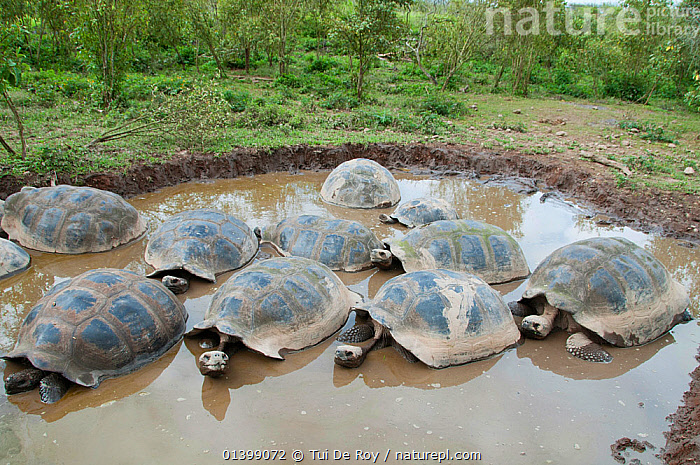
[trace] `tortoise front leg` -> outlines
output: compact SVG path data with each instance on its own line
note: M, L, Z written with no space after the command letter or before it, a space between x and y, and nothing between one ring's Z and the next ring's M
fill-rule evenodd
M566 342L566 349L569 353L578 358L587 361L602 363L607 363L611 362L613 357L599 344L593 341L583 332L578 332L570 335Z
M353 326L339 335L336 339L340 342L351 343L355 344L363 342L373 337L375 333L373 322L367 311L353 307L351 310L355 312L355 322Z
M64 377L58 373L52 373L42 379L39 386L40 392L40 398L43 403L50 404L54 403L61 399L66 394L70 387L71 383Z

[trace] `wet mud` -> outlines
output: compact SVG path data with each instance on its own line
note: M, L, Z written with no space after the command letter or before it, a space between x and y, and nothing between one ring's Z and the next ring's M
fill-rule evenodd
M490 359L441 370L406 361L391 347L370 353L363 367L352 371L333 364L333 353L338 343L331 339L279 361L246 351L232 355L230 372L221 380L203 379L196 367L196 358L203 350L196 339L187 339L154 363L130 375L104 382L97 390L73 387L65 399L52 406L41 405L35 392L0 398L0 458L6 463L72 463L92 463L109 456L122 463L209 463L222 460L222 449L261 449L308 450L437 451L447 449L482 453L484 463L617 463L609 447L622 437L654 444L658 450L621 450L622 457L658 464L669 425L666 417L675 410L688 384L687 372L693 371L700 329L695 321L680 326L648 345L630 349L608 348L614 359L611 364L597 365L572 358L564 349L566 335L560 332L540 341L531 340ZM691 309L697 317L700 300L700 248L686 248L683 241L651 235L596 217L583 205L566 201L565 196L546 194L528 188L529 182L515 181L523 188L514 190L508 179L484 183L467 174L450 172L456 168L435 164L426 175L411 175L412 164L404 163L395 172L404 201L423 196L442 197L455 205L461 217L493 223L512 234L522 247L531 270L557 247L580 239L597 236L625 236L653 253L691 293ZM294 214L311 213L358 220L373 230L382 241L400 237L407 231L400 225L382 225L376 217L393 209L357 211L324 204L317 195L327 172L302 171L279 160L267 160L284 172L250 177L239 171L237 179L212 180L194 177L198 182L176 185L148 193L137 190L123 192L148 221L151 232L169 216L185 209L214 207L241 218L252 227L274 223ZM143 258L150 232L136 242L105 253L67 256L33 252L30 270L0 282L0 353L11 349L21 322L33 303L55 283L99 266L123 267L142 274L152 271ZM218 276L216 285L194 280L191 289L181 297L189 313L188 329L201 320L213 294L231 272ZM368 271L338 274L351 289L371 299L382 284L399 272ZM496 287L509 301L519 297L525 285L523 280ZM307 165L320 170L335 166L316 155ZM343 156L367 156L358 149L339 148ZM101 424L85 442L85 425ZM5 363L4 377L21 367ZM482 180L494 178L482 167ZM387 463L400 462L393 454ZM692 422L682 432L692 431Z

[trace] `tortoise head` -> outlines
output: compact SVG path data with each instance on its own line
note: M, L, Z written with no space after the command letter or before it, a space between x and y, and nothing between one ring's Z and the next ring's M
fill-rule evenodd
M5 380L5 390L6 394L11 395L32 390L39 386L40 381L47 375L47 373L35 368L28 368L11 375Z
M521 325L521 332L527 337L535 339L544 339L551 331L553 326L551 321L543 315L531 315L523 318Z
M379 217L380 222L387 224L392 224L397 223L397 220L388 215L384 214L380 214Z
M180 294L184 293L188 290L189 286L189 281L185 278L180 277L176 276L166 275L161 280L164 286L168 289L175 294Z
M394 263L394 255L387 249L372 249L370 252L370 257L373 264L377 267L381 269L391 269Z
M230 357L225 352L218 350L214 350L203 353L198 360L198 367L202 375L214 377L218 377L223 375Z
M368 352L362 349L364 348L353 345L341 345L336 348L334 361L337 364L346 368L357 368L363 363Z

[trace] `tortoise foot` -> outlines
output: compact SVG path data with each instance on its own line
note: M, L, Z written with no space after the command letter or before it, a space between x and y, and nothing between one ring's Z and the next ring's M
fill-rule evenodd
M604 350L602 346L592 341L586 334L580 332L572 335L567 339L566 346L567 351L574 356L583 360L600 363L610 363L613 358L608 352Z
M44 378L40 381L39 391L40 389L40 398L43 403L52 404L59 401L67 392L70 386L70 382L60 374L56 373L52 373Z

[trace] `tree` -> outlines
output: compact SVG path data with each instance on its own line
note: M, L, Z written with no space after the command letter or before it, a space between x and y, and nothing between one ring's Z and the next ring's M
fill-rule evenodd
M357 57L358 63L354 76L356 95L361 99L363 95L365 76L372 66L378 53L385 53L389 51L401 36L405 26L399 19L397 13L399 8L407 6L412 2L408 0L349 0L341 10L334 31L335 35L352 57Z
M300 18L303 13L306 6L304 1L300 0L267 0L262 3L261 27L268 43L276 52L280 75L284 74L287 70L287 58L289 45L295 33Z
M256 43L260 39L262 32L262 4L265 0L224 0L221 6L224 11L225 20L229 27L229 33L234 42L242 49L244 54L245 72L250 73L250 60L251 54Z
M447 5L445 12L441 14L434 10L426 12L423 23L416 37L406 42L407 47L412 51L414 61L435 86L440 86L441 90L445 90L454 74L460 70L465 62L469 60L478 50L485 37L485 19L486 4L480 1L454 0ZM437 75L425 68L431 64L438 65L442 75L442 84L438 84Z
M118 95L120 84L127 66L127 47L137 41L137 35L145 22L145 9L139 0L81 0L84 2L80 10L83 16L83 27L79 30L83 45L96 62L99 70L103 87L102 94L103 105L109 107Z
M187 2L188 8L188 15L192 23L193 30L197 37L203 41L209 50L216 63L221 78L226 78L226 72L217 50L220 48L220 44L224 34L222 30L223 25L219 15L219 6L216 0L191 0Z

